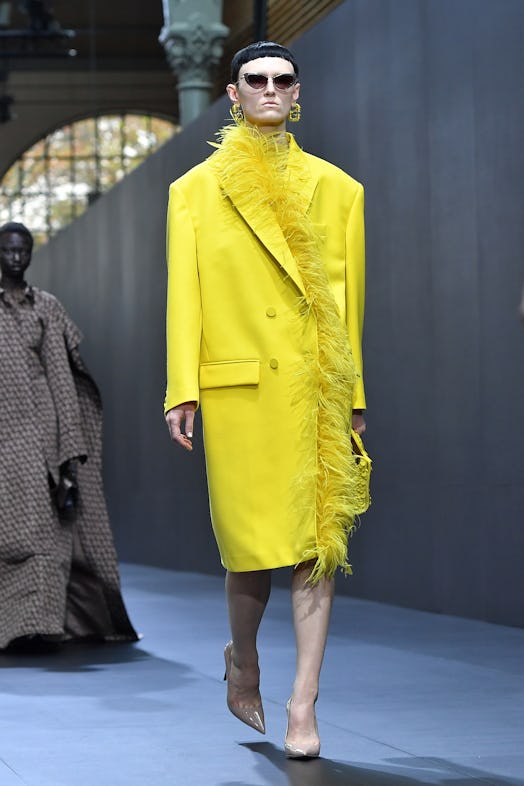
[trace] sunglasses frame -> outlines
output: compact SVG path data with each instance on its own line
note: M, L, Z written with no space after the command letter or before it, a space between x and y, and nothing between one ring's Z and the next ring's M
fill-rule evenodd
M243 73L240 78L244 78L247 85L253 90L259 92L267 88L270 78L274 87L274 88L280 92L288 92L297 84L298 80L295 74L284 73L271 76L265 74L253 73ZM292 77L294 81L289 86L283 87L279 87L275 81L284 76L287 77ZM255 87L248 82L249 77L257 77L265 80L265 83L260 87Z

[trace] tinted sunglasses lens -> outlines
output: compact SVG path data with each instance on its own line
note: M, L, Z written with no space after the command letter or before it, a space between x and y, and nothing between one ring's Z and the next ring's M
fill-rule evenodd
M295 83L295 76L291 74L282 74L274 77L273 81L276 88L280 90L287 90L291 88Z
M256 74L246 74L244 77L246 82L251 88L256 89L261 89L267 86L268 80L267 76Z

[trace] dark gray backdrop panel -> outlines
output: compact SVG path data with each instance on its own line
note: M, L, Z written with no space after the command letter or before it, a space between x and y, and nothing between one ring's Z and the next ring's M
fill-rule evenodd
M369 416L367 442L374 459L373 505L351 543L355 577L337 582L338 591L384 601L523 626L524 476L522 405L524 389L524 330L515 313L524 274L522 196L524 164L522 153L524 4L519 0L347 0L294 46L301 64L303 120L295 132L305 148L336 163L365 184L368 248L368 285L365 348ZM103 390L106 416L105 446L107 489L119 553L123 559L188 570L220 570L209 522L201 440L192 455L181 455L168 442L161 410L164 383L165 213L168 183L208 153L205 143L227 115L227 101L219 102L39 252L34 262L33 279L58 294L87 334L84 352Z

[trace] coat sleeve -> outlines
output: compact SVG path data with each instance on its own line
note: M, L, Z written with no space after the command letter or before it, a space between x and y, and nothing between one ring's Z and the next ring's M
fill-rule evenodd
M74 335L80 341L80 333L67 314L61 303L46 293L44 313L44 329L41 350L41 360L55 408L57 429L57 460L59 465L70 459L77 458L85 459L87 451L82 425L82 419L75 382L70 364L67 343L67 335Z
M167 387L164 405L165 412L179 404L190 401L199 402L199 364L202 327L202 315L195 230L190 212L183 194L175 181L170 188L167 223L167 248L168 282L166 330L167 350Z
M356 369L359 376L354 389L353 407L359 409L365 409L366 405L363 377L362 340L364 316L365 288L365 241L364 218L364 190L360 183L352 205L346 231L346 311L348 332Z

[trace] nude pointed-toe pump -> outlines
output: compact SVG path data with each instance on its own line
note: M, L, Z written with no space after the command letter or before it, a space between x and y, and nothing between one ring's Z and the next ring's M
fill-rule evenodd
M284 748L285 748L285 753L287 758L299 759L315 758L319 756L320 752L320 741L313 743L305 744L288 742L289 721L290 709L292 701L290 697L286 705L287 717L287 724ZM318 737L318 729L315 717L315 731Z
M227 643L224 650L225 666L225 673L224 680L228 682L227 701L227 706L231 713L240 720L260 733L265 734L265 730L264 713L260 694L258 694L258 700L253 705L247 706L241 706L230 698L229 683L229 679L232 662L232 652L233 642L231 641Z

